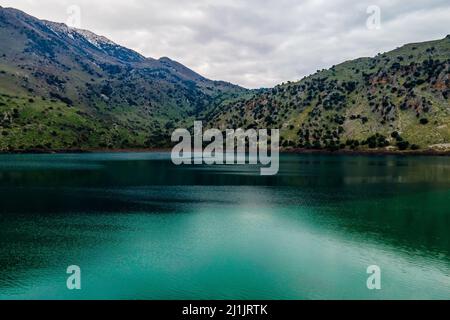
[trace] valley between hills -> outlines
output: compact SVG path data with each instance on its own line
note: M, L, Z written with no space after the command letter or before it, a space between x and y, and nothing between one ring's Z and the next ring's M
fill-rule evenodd
M302 150L393 153L402 152L445 153L450 151L450 36L440 40L405 45L395 50L369 58L362 58L340 64L297 81L284 83L272 88L249 90L227 82L209 80L170 58L148 58L89 31L71 28L63 24L38 19L18 10L0 7L0 152L38 152L108 150L144 150L171 147L170 136L175 128L192 128L194 120L201 121L208 127L224 129L243 129L272 128L281 130L281 144L284 151Z

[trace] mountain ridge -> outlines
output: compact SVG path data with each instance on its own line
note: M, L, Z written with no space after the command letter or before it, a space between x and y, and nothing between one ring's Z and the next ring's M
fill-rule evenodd
M170 145L170 133L177 127L191 127L194 120L203 120L208 127L229 128L281 128L283 149L371 150L388 151L440 149L450 150L450 35L441 40L408 44L375 57L365 57L347 61L294 82L290 81L271 88L250 90L222 81L212 81L167 56L156 59L146 57L87 30L71 28L64 24L38 19L16 9L0 9L0 41L4 44L0 49L0 151L94 149L134 149L166 147Z
M132 50L118 45L106 38L85 30L70 28L63 24L40 20L18 10L1 8L0 13L0 40L3 44L0 50L0 103L3 107L0 113L4 120L0 122L3 136L0 140L0 150L25 149L108 148L133 148L156 147L166 143L176 121L196 116L202 112L246 92L244 88L226 82L209 80L177 62L167 58L156 59L147 58ZM74 129L73 120L79 124Z
M283 146L287 148L340 150L338 149L363 150L425 150L439 147L450 151L450 35L443 39L405 45L394 50L369 58L360 58L344 62L329 69L322 70L299 81L285 83L272 88L262 90L249 99L244 99L224 107L221 111L211 115L209 119L216 126L221 128L230 127L279 127L282 131Z

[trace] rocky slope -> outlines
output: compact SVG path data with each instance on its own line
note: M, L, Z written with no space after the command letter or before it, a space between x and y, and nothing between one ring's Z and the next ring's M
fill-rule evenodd
M225 82L208 80L182 65L168 58L154 59L148 58L89 31L70 28L63 24L39 20L18 10L0 7L0 150L115 148L131 148L154 147L165 145L172 129L178 121L200 117L202 113L246 92L243 88Z
M170 146L169 137L174 128L192 126L194 119L203 121L208 127L231 128L281 128L283 148L373 150L450 150L450 35L441 40L407 45L372 58L363 58L337 65L295 82L285 83L270 89L248 90L225 82L209 80L169 58L154 59L148 58L89 31L70 28L63 24L40 20L14 9L0 8L0 128L0 151L55 150L108 148L112 149L147 148Z
M317 149L369 149L394 150L443 149L450 148L450 35L441 40L407 45L393 51L370 58L362 58L335 66L328 70L322 70L297 82L282 84L272 89L262 90L252 96L230 104L218 112L211 114L209 120L213 126L253 128L282 128L283 147Z

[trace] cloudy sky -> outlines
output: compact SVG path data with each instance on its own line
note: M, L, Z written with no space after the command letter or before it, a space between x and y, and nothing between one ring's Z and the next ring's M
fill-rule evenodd
M72 24L80 22L82 28L105 36L122 45L136 50L146 56L156 58L167 56L182 63L209 78L216 80L225 80L250 88L267 87L286 81L299 79L316 71L350 59L366 56L370 56L393 49L403 44L442 38L450 33L450 0L235 0L31 0L0 0L0 6L18 8L39 18ZM77 14L77 6L80 10L80 20Z

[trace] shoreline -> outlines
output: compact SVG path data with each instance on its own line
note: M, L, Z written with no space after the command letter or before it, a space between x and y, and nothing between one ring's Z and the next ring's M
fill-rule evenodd
M407 150L403 151L381 150L377 149L371 150L339 150L333 151L327 150L305 149L281 149L280 154L309 154L332 155L340 155L359 156L363 155L370 156L444 156L450 156L450 150L446 151L436 150L428 149L430 150ZM52 150L44 150L38 149L6 151L0 151L0 155L8 155L33 154L37 155L42 154L82 154L105 153L148 153L171 152L171 148L137 148L135 149L74 149Z
M345 155L356 156L360 155L385 156L450 156L450 150L446 151L440 150L434 150L430 149L426 150L407 150L403 151L383 150L376 149L370 150L338 150L334 151L326 150L302 149L287 149L280 152L282 153L289 154L314 154L337 155Z

